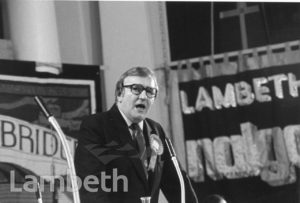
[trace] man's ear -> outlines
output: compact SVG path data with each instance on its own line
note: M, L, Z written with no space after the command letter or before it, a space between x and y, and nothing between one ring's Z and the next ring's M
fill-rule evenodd
M118 95L117 98L117 102L120 102L121 103L123 99L124 91L125 90L121 90Z

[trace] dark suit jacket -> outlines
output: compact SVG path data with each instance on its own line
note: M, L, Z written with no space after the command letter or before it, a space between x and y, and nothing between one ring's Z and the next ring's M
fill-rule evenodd
M88 184L94 191L89 191L84 187L80 187L80 194L81 202L86 203L94 202L113 203L141 203L140 197L147 196L151 196L151 203L157 203L158 199L159 189L161 188L164 194L170 203L180 203L180 184L175 169L172 164L165 142L165 134L161 126L153 120L146 118L144 124L144 133L146 144L149 150L149 138L150 134L155 134L159 136L163 143L164 147L164 153L157 157L156 164L154 171L149 172L148 181L145 174L142 163L135 148L127 124L115 104L109 111L88 116L82 123L78 143L75 154L75 166L77 174L82 180L90 175L97 176L99 184ZM186 203L198 202L197 201L187 176L183 174L185 179L186 191Z

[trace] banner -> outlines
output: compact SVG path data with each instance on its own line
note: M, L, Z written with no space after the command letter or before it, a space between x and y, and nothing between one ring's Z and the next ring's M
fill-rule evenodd
M234 75L211 78L196 81L184 82L179 84L183 122L187 153L187 166L189 175L194 182L196 191L201 198L212 193L222 194L231 202L294 202L298 199L297 194L298 180L296 175L300 164L300 101L299 91L300 81L300 63L244 72Z
M67 138L71 153L74 154L77 142L79 128L82 120L86 116L97 111L101 111L100 72L99 66L88 66L64 64L62 74L57 75L35 72L35 62L13 61L0 60L0 154L1 170L6 170L5 165L16 166L24 169L23 176L29 173L41 177L67 177L69 173L65 153L58 135L43 114L34 100L34 96L40 96L43 100L49 110L57 120ZM1 201L11 201L16 202L24 192L15 192L13 196L11 192L2 195ZM19 169L12 169L2 174L7 178L1 178L1 183L5 184L10 183L10 188L13 182L10 177L6 177L11 171L19 171ZM66 194L64 202L69 202L73 199ZM30 203L35 199L35 193L31 193L33 197L28 198ZM55 192L51 194L55 197Z

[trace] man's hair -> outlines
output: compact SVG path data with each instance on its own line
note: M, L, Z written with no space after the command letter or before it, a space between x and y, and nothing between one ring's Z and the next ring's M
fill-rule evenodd
M121 95L123 87L123 83L126 77L131 76L147 77L151 77L154 81L157 89L158 89L158 85L157 82L156 77L153 71L145 67L133 67L122 74L116 84L115 93L115 101L117 101L117 97Z

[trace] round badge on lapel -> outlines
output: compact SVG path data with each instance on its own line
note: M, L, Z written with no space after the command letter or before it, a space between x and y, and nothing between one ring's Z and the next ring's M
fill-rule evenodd
M158 155L162 155L164 150L162 142L159 137L158 135L152 134L150 136L150 140L151 156L150 161L148 166L148 170L150 170L154 171L155 169L157 157Z
M150 146L152 150L153 152L154 150L154 153L158 155L162 155L164 150L162 142L158 135L154 134L151 134L150 137Z

